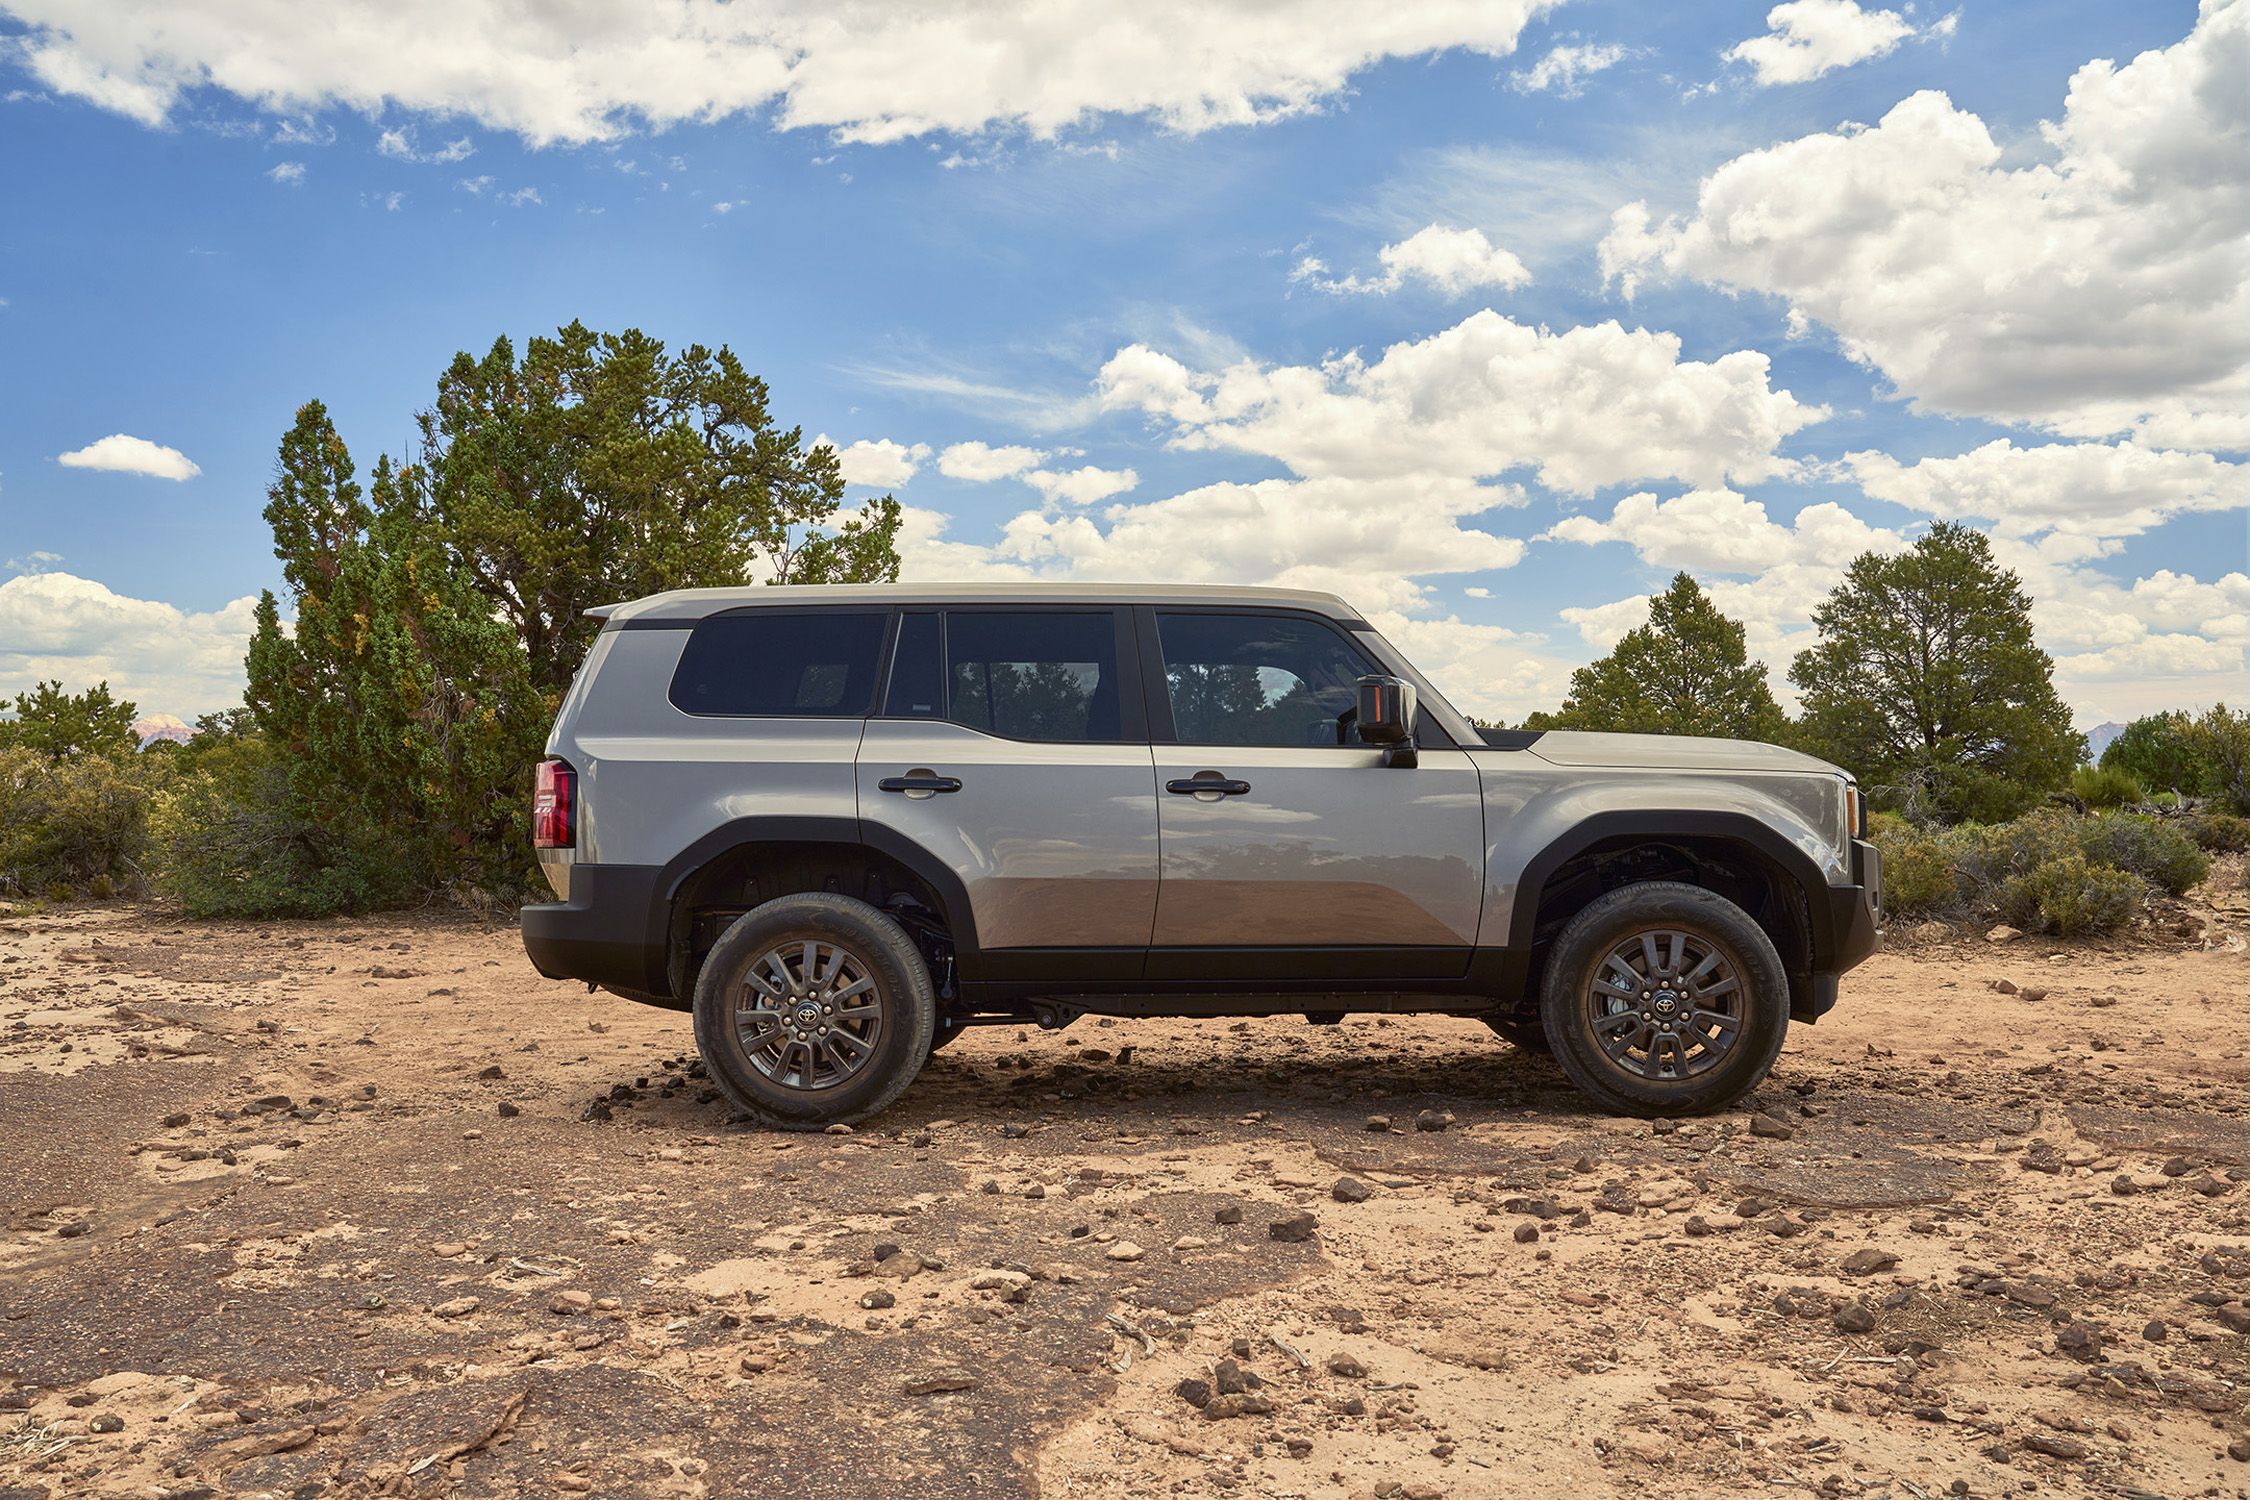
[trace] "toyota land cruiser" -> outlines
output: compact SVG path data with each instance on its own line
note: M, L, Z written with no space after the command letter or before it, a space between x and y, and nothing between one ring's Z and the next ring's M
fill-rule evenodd
M768 1124L805 1129L866 1118L897 1099L932 1052L976 1024L1065 1025L1083 1014L1340 1018L1360 1012L1437 1012L1476 1017L1516 1044L1549 1049L1575 1085L1606 1109L1649 1117L1710 1111L1738 1099L1769 1072L1791 1019L1812 1021L1835 1003L1838 976L1875 948L1880 876L1857 787L1835 766L1763 743L1660 736L1478 730L1340 598L1278 589L1012 584L683 590L611 607L558 717L534 792L534 844L557 901L523 908L523 940L539 971L689 1012L708 1072L735 1106Z

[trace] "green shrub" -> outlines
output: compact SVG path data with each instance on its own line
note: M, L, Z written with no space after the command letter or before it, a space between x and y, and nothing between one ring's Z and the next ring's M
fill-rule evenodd
M1942 836L1920 828L1895 815L1878 813L1870 821L1869 835L1882 860L1884 908L1890 916L1928 915L1951 909L1960 899L1953 851Z
M2220 703L2187 726L2183 733L2189 751L2205 769L2206 789L2222 803L2224 810L2250 816L2250 713L2233 712Z
M2181 822L2182 831L2202 850L2213 853L2236 853L2250 850L2250 818L2225 813L2205 812L2192 815Z
M303 815L292 792L288 772L255 736L247 736L209 751L158 802L153 819L160 886L193 917L311 917L363 911L405 899L415 882L399 853L365 832L355 838Z
M2193 741L2191 718L2182 712L2154 714L2131 722L2105 749L2099 761L2102 768L2127 772L2148 789L2192 796L2207 794L2211 789L2211 768L2203 761Z
M2209 859L2185 832L2153 817L2129 813L2108 813L2082 821L2078 829L2080 848L2089 861L2136 873L2167 893L2177 897L2201 882L2209 872Z
M144 887L149 840L150 784L157 772L129 758L84 753L56 761L25 747L0 750L0 894L58 899L137 894Z
M2082 820L2059 809L2041 809L2004 823L1964 826L1939 835L1943 845L1951 854L1960 891L1975 905L1991 905L2004 885L2051 862L2082 855L2076 825Z
M2139 912L2148 894L2148 884L2134 873L2095 863L2075 854L2047 861L2028 871L2009 876L1996 893L1996 905L2003 918L2016 926L2070 935L2114 932L2128 925Z
M2082 766L2072 773L2071 790L2076 797L2090 807L2100 809L2115 808L2145 801L2146 793L2142 784L2130 771L2118 766L2105 765L2100 767Z

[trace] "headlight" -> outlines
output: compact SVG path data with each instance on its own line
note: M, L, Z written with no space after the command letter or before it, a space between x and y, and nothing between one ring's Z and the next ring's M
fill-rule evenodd
M1846 822L1849 837L1856 839L1865 838L1867 823L1865 798L1860 789L1854 784L1847 782L1845 787L1846 809Z

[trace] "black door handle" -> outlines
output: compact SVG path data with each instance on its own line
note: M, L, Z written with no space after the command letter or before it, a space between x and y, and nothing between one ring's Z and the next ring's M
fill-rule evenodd
M1246 780L1211 777L1197 777L1170 780L1166 784L1166 790L1171 793L1182 794L1216 793L1229 796L1248 794L1251 790L1251 784Z
M964 783L957 777L922 774L883 778L877 783L879 791L901 793L949 793L959 791Z

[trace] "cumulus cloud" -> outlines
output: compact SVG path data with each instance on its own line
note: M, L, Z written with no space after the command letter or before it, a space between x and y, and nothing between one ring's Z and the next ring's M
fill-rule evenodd
M856 441L849 445L836 447L840 471L846 483L883 488L904 486L916 473L920 463L928 459L932 449L926 444L902 444L890 439ZM814 447L832 442L823 435L814 439Z
M971 482L985 482L1017 476L1035 467L1048 456L1045 452L1025 446L990 446L978 440L949 445L938 455L938 469L945 476Z
M57 462L68 467L138 474L182 482L200 474L200 467L178 450L139 437L118 433L100 439L84 447L58 455Z
M1353 274L1339 279L1328 277L1325 263L1309 256L1299 261L1289 279L1334 294L1390 294L1410 280L1419 280L1447 296L1458 296L1484 287L1515 288L1531 281L1531 274L1515 255L1493 244L1476 228L1458 229L1432 224L1401 242L1382 246L1377 254L1383 269L1379 275L1364 279Z
M302 162L286 161L277 164L264 175L276 183L285 186L293 187L301 185L307 177L308 168Z
M47 571L0 580L0 694L13 695L41 680L56 679L75 692L106 679L118 696L132 700L144 710L191 716L239 703L244 682L243 657L254 623L255 598L241 597L212 612L184 611L170 604L120 595L100 583L62 571Z
M1251 8L1168 0L1121 8L1101 0L1025 0L836 8L819 0L676 0L657 8L627 0L527 7L508 0L343 0L320 6L271 6L251 0L7 0L26 30L15 50L42 85L153 125L165 121L187 92L209 86L290 117L336 105L375 115L389 107L473 120L539 145L597 140L772 107L781 127L825 129L848 141L884 142L940 131L1022 130L1045 139L1104 114L1141 115L1180 133L1265 122L1312 110L1344 89L1353 74L1378 61L1461 49L1496 58L1512 53L1523 25L1557 0L1426 0L1411 6L1369 6L1358 0L1292 0Z
M1240 363L1217 372L1200 372L1143 345L1127 346L1104 364L1096 383L1104 408L1144 412L1175 429L1171 441L1182 449L1250 452L1277 460L1300 475L1385 480L1402 474L1482 478L1528 468L1548 487L1575 494L1634 480L1671 479L1705 485L1774 477L1793 469L1775 450L1784 439L1827 413L1771 386L1766 355L1740 350L1707 362L1683 360L1678 336L1603 323L1560 332L1525 326L1487 309L1436 335L1390 347L1372 364L1355 352L1309 367Z
M1074 506L1087 506L1134 489L1139 483L1138 474L1133 469L1111 470L1092 465L1084 465L1072 470L1033 469L1020 476L1051 501Z
M1863 9L1853 0L1788 0L1768 11L1768 33L1739 42L1724 55L1749 67L1757 84L1766 86L1807 82L1834 70L1888 54L1907 38L1917 35L1917 28L1896 11ZM1950 35L1956 19L1948 15L1921 34Z
M1789 526L1772 521L1763 503L1727 490L1695 490L1664 500L1644 491L1619 499L1606 520L1583 515L1564 518L1539 538L1589 544L1615 540L1631 546L1644 561L1661 568L1700 572L1763 573L1781 564L1829 564L1839 571L1854 557L1869 550L1894 551L1904 544L1896 532L1873 527L1840 505L1828 501L1803 507Z
M1631 52L1619 44L1557 44L1529 68L1511 74L1511 85L1521 93L1551 91L1564 98L1574 98L1583 93L1586 80L1629 56Z
M2244 257L2250 250L2250 118L2250 0L2205 0L2198 24L2184 41L2119 64L2095 60L2073 75L2062 119L2041 127L2053 160L2011 167L1981 118L1926 90L1898 103L1874 128L1847 127L1741 155L1703 180L1693 214L1657 224L1643 202L1621 208L1599 250L1605 275L1630 291L1647 274L1677 275L1784 298L1794 328L1830 327L1849 356L1880 371L1917 410L2039 425L2066 436L2098 437L2135 430L2143 441L2165 447L2250 447L2250 367L2240 330L2250 324Z
M1958 456L1925 458L1909 466L1880 451L1848 453L1844 463L1865 493L1943 519L1971 518L1992 523L2000 534L2030 537L2049 532L2095 541L2139 535L2182 513L2250 508L2250 477L2244 464L2226 462L2208 453L2157 450L2134 443L2056 443L2026 448L2000 438Z

